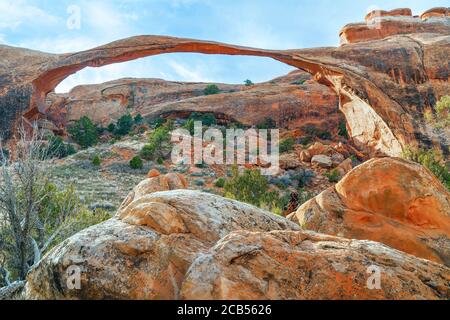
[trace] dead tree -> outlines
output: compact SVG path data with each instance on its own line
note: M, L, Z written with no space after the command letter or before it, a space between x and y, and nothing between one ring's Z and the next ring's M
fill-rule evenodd
M19 136L16 140L14 154L11 158L4 155L0 144L1 159L0 170L0 275L5 285L10 286L16 281L22 281L33 266L39 262L43 253L47 251L50 246L66 227L70 226L70 218L76 214L76 206L70 199L57 213L45 211L43 205L44 201L48 196L48 172L46 164L51 155L48 146L39 130L35 127L31 130L19 129Z

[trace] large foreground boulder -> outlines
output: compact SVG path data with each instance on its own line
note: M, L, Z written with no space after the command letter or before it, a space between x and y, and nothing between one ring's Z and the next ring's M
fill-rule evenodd
M75 235L54 248L29 275L24 296L29 299L177 299L182 282L187 271L193 260L201 253L205 253L221 238L233 231L242 230L258 231L285 230L300 230L297 225L283 218L249 205L217 196L189 190L164 191L135 197L128 205L124 205L113 219L87 229ZM71 285L74 273L78 271L80 276L80 286Z
M437 178L427 169L417 164L405 160L394 158L382 158L371 160L357 167L348 174L337 184L303 205L290 218L299 223L302 227L319 232L354 239L366 239L376 241L405 252L450 266L450 194Z
M205 255L198 258L190 268L183 284L181 295L183 299L217 299L221 300L238 299L395 299L450 299L450 269L442 265L408 255L375 242L355 240L351 240L308 232L295 231L253 232L239 231L230 234L221 240Z

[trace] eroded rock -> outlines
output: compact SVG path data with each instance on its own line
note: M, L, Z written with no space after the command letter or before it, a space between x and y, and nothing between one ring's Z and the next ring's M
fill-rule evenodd
M113 219L87 229L68 239L53 249L49 253L29 275L26 287L26 298L31 299L177 299L184 276L193 260L201 253L206 253L219 239L236 230L267 231L282 229L299 230L298 226L287 220L249 205L230 200L217 196L189 190L177 190L173 191L148 194L136 199L120 210ZM68 286L68 272L72 266L81 272L81 290L71 290Z
M367 239L380 242L413 255L441 263L450 266L450 194L440 182L430 171L419 165L405 160L394 158L381 158L371 160L355 168L349 173L337 184L301 206L292 217L296 221L305 228L323 233L357 239Z
M374 299L450 299L450 269L442 265L408 255L375 242L345 239L304 231L288 231L258 232L238 231L230 234L218 242L207 254L199 256L191 266L182 287L181 294L182 299L229 300L248 300L269 299L280 300L329 299L333 300ZM373 270L380 273L379 284L371 279Z

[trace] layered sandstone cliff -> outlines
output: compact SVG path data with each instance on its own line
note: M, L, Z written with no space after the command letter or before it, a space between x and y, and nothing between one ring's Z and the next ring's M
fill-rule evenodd
M153 119L161 116L184 117L193 112L208 112L215 113L217 118L225 122L230 121L237 121L245 125L256 125L262 123L268 118L273 119L281 128L296 129L311 125L331 132L335 132L340 122L345 120L338 108L338 97L331 89L312 80L310 75L301 71L294 71L288 75L268 82L251 86L218 84L221 93L205 96L204 91L207 83L188 83L172 82L156 79L123 79L98 85L79 86L66 94L50 94L47 98L48 109L47 114L54 122L64 125L78 119L82 116L88 116L96 123L106 126L110 123L115 121L121 116L128 113L135 115L139 113L146 118Z
M339 97L341 110L345 115L351 135L359 147L373 154L399 155L406 145L417 145L440 148L448 155L449 136L435 134L423 119L424 112L432 107L441 96L448 94L450 69L448 61L448 53L450 46L450 26L447 8L438 8L426 12L421 18L411 17L405 10L391 13L375 14L377 20L372 29L366 24L346 27L341 33L348 43L340 47L294 50L265 50L197 40L152 36L138 36L114 42L104 46L81 52L61 55L53 55L0 45L0 54L3 58L0 73L1 90L0 94L1 130L8 133L20 115L24 114L27 119L34 119L47 112L45 101L47 95L66 77L86 67L99 67L109 64L131 60L147 56L175 52L195 52L209 54L249 55L269 57L311 73L315 79L335 90Z

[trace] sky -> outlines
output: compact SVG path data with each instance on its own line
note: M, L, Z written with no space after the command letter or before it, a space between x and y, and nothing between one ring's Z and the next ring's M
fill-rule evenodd
M216 41L268 49L287 49L332 46L339 46L339 31L346 23L362 21L367 12L377 8L387 10L402 7L410 7L414 14L419 14L432 7L449 6L450 0L357 0L189 0L0 0L0 44L22 47L53 53L65 53L89 49L116 40L135 35L164 35ZM156 78L177 81L240 83L247 79L257 82L266 81L289 72L292 68L269 58L230 56L221 55L209 56L199 54L179 53L144 58L129 62L96 68L87 68L68 78L56 88L56 92L67 92L76 85L99 83L125 77Z

